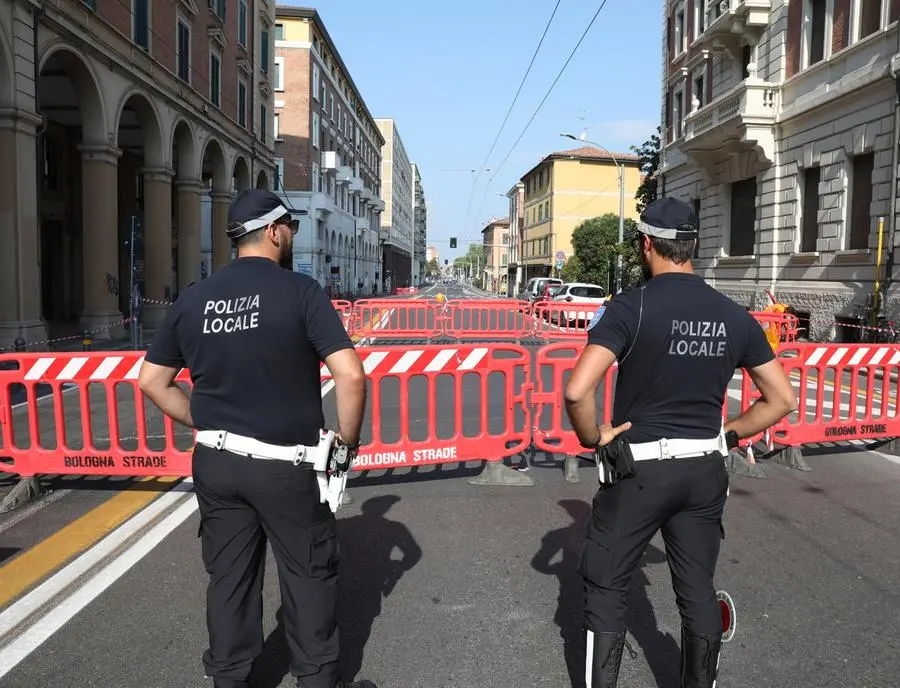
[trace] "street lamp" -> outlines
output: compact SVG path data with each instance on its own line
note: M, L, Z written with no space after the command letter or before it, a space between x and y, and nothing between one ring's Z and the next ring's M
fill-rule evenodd
M618 242L620 247L624 240L624 221L625 191L624 168L610 151L601 145L573 135L568 133L562 133L561 136L590 145L606 153L613 161L617 167L619 188L619 223ZM620 293L622 289L622 258L621 253L617 250L616 273L616 293Z

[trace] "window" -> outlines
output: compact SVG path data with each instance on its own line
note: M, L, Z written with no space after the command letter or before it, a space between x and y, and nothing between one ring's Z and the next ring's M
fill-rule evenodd
M281 41L285 40L284 35L284 24L275 24L274 29L274 39L277 41Z
M263 73L268 74L271 61L269 31L263 28L260 35L260 68Z
M312 73L312 95L314 100L320 101L320 90L321 72L319 67L317 64L313 64Z
M877 32L881 27L882 0L859 0L860 7L859 24L859 38L863 38Z
M755 247L755 229L757 184L755 176L750 178L731 184L731 208L730 217L731 227L729 252L731 256L753 256Z
M274 72L273 76L274 88L277 91L284 91L284 57L276 57L274 63Z
M177 21L177 30L176 65L178 78L184 82L190 85L190 48L191 44L190 27L189 23L180 18Z
M247 42L247 5L246 0L239 0L238 7L238 44L246 48Z
M849 249L869 249L869 244L871 225L872 181L874 166L874 153L867 153L854 156L852 171L852 187L850 205L850 218Z
M695 0L694 7L695 11L694 24L694 38L695 40L706 30L707 6L707 0Z
M509 234L505 232L502 236L502 245L506 246L509 245Z
M265 104L260 104L260 139L263 143L267 141L267 131L266 122L268 118L267 108Z
M321 192L322 190L321 178L320 169L318 163L313 162L311 165L311 173L312 177L311 181L312 185L312 192Z
M801 205L802 210L799 252L813 252L817 251L818 229L819 187L821 176L821 167L813 167L803 170L803 179Z
M218 18L224 22L226 15L227 0L209 0L209 6L213 8Z
M705 91L705 82L703 74L702 74L694 79L693 88L693 92L698 102L698 107L703 107L708 102Z
M681 137L682 133L682 127L683 105L684 95L682 91L679 91L674 94L673 105L674 135L676 139Z
M752 57L753 49L750 45L745 45L742 49L742 79L746 79L750 77L749 67Z
M245 80L239 78L238 85L238 99L237 109L238 107L237 118L238 124L242 127L246 128L247 98L247 85Z
M681 54L685 49L685 40L686 36L685 27L685 13L683 8L676 13L675 24L675 49L674 53L676 56Z
M321 137L320 120L319 114L317 112L313 112L312 117L311 139L312 143L315 148L320 148Z
M275 181L273 187L276 190L283 190L285 189L283 177L284 177L284 162L282 158L275 158Z
M209 97L211 103L217 107L220 107L221 101L221 57L214 51L210 51L210 58L209 83L210 90Z
M823 60L825 55L825 34L826 28L827 0L808 0L808 7L811 12L809 33L807 38L808 54L807 66L811 66Z
M132 34L134 43L139 47L149 52L150 48L150 0L132 0Z
M273 116L273 129L272 131L274 139L279 140L279 114L276 112Z

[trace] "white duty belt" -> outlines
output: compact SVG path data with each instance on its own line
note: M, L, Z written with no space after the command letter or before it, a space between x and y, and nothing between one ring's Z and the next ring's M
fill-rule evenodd
M668 439L664 438L653 442L635 443L629 444L633 456L636 461L658 460L700 457L708 453L719 452L727 456L729 450L723 433L713 439Z
M303 463L311 463L316 474L320 495L320 504L327 501L333 513L341 504L347 481L347 471L341 474L329 473L331 455L336 436L332 430L320 430L320 441L316 446L296 445L278 445L266 443L252 438L224 431L205 430L196 432L196 443L221 451L226 451L255 459L288 461L297 466Z

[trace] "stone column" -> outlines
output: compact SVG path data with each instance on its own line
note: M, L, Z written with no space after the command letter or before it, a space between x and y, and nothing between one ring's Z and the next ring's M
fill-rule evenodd
M212 203L212 217L211 230L213 271L218 270L231 262L231 250L232 244L226 233L229 205L233 196L227 192L219 192L213 191L211 195Z
M38 204L36 129L42 121L39 116L23 110L0 109L0 228L0 324L0 348L11 347L19 336L27 342L40 342L47 338L46 326L41 316L40 226Z
M120 248L118 229L118 159L122 153L119 149L103 145L83 145L78 147L82 154L83 204L83 258L84 310L81 317L81 326L94 333L95 338L103 339L122 335L122 327L111 327L125 317L119 309L118 290L124 287L119 272L118 252Z
M144 240L145 262L145 291L143 295L146 299L143 310L143 323L152 326L161 323L173 295L172 234L172 198L171 181L174 173L165 169L144 169Z
M180 294L191 284L200 280L201 251L202 197L208 189L198 180L184 180L180 179L176 181L177 193L178 279L178 289Z

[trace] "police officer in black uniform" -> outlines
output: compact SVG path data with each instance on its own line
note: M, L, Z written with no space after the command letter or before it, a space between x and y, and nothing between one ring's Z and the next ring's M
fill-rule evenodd
M319 284L309 277L291 271L292 244L299 225L273 192L253 189L240 194L230 206L228 235L237 246L237 260L186 290L170 309L147 354L140 375L140 388L167 416L198 431L191 472L199 506L202 558L210 579L207 596L208 647L202 661L216 688L247 688L253 662L262 653L262 591L266 545L270 540L278 569L286 639L292 655L291 672L303 688L375 688L371 682L345 683L338 679L337 582L338 547L335 520L312 460L334 444L322 441L324 421L321 399L320 361L324 361L334 379L341 442L352 456L358 447L366 396L364 369L339 317ZM172 381L185 366L190 372L194 388L189 399Z
M641 287L619 294L599 309L588 332L588 340L564 392L567 412L582 446L596 450L601 485L595 498L579 567L585 584L587 641L586 688L612 688L616 686L625 637L626 598L632 574L654 534L661 528L682 623L681 679L683 688L711 688L715 684L722 633L721 612L715 596L714 572L724 531L721 521L729 483L724 457L739 441L770 427L797 406L792 386L755 319L742 307L715 290L692 272L691 260L698 237L698 218L689 205L669 197L652 202L641 216L636 238L646 281ZM737 368L745 368L763 395L745 414L722 425L722 409L727 387ZM612 425L597 426L595 396L597 387L615 361L619 363Z

